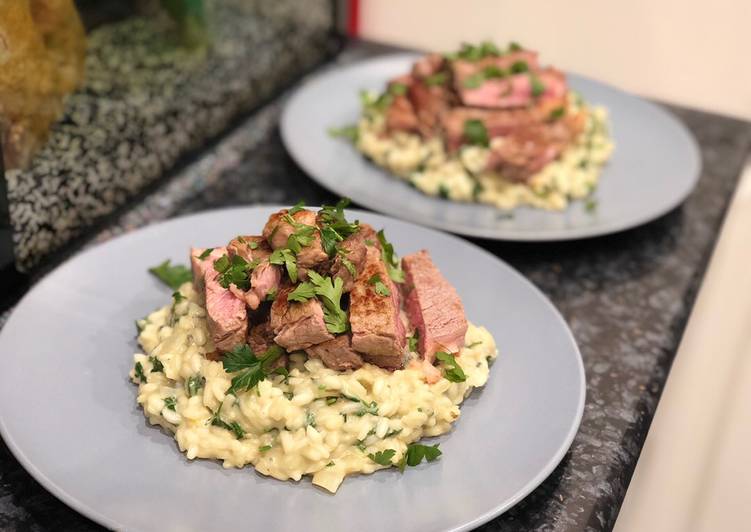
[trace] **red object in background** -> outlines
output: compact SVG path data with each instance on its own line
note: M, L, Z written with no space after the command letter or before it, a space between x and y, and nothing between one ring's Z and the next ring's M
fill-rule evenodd
M359 0L349 0L348 5L348 11L347 32L350 37L357 37L359 32L359 10L360 4Z

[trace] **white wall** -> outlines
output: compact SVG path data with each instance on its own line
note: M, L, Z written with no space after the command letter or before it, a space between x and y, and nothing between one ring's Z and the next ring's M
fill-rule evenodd
M490 38L502 43L513 40L540 51L543 62L609 82L627 90L654 98L751 120L751 0L400 0L361 0L361 33L364 38L427 49L446 50L454 48L462 41L477 41Z

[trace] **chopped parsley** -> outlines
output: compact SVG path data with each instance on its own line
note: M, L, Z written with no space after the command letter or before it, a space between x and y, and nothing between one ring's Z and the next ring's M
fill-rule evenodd
M417 353L418 351L419 339L419 332L416 328L413 335L414 336L409 337L408 340L408 347L410 351L410 352L414 352Z
M304 208L305 204L304 200L300 200L290 209L289 209L288 213L291 217L292 216L298 212L302 211Z
M407 85L400 83L392 83L389 87L390 94L397 96L402 96L406 94L407 90Z
M502 78L508 76L508 72L495 65L489 65L483 69L482 73L484 78L488 79L497 78Z
M485 80L485 78L482 73L477 73L467 77L463 82L463 86L466 88L473 89L478 88L482 85Z
M407 466L411 466L413 467L419 465L424 459L428 462L434 462L442 453L439 449L439 444L428 446L416 443L412 444L409 444L406 452L398 464L399 469L402 473Z
M529 68L527 62L519 60L521 61L516 61L510 66L511 73L516 74L528 72Z
M337 247L337 255L339 255L341 263L345 267L352 277L353 279L357 277L357 271L355 265L348 259L346 255L349 251L341 248Z
M398 257L395 252L392 244L386 239L384 230L382 229L377 234L381 247L381 251L382 257L387 269L390 278L395 282L400 283L404 283L404 273L399 262Z
M316 419L315 414L309 411L306 414L305 426L310 426L314 428L316 428Z
M445 364L445 366L443 374L446 379L452 382L462 382L466 381L466 375L452 354L444 352L438 352L434 355L437 359Z
M165 408L169 409L173 411L176 411L176 397L172 396L164 398Z
M447 80L447 74L444 72L439 72L426 77L425 76L424 81L427 86L437 86L444 85Z
M147 382L147 379L144 373L143 367L141 363L142 362L137 362L136 361L134 370L135 372L135 376L139 379L141 383L143 383Z
M316 227L298 222L288 213L284 218L285 222L291 225L294 229L293 233L289 235L286 246L290 250L296 254L300 252L302 248L311 245L314 239L313 235L315 231Z
M482 341L477 341L465 346L470 349L482 344Z
M175 304L178 303L183 300L186 299L179 291L175 291L172 295L173 296L173 300Z
M264 453L272 449L272 446L270 445L263 445L265 446L261 446L258 448L259 452Z
M438 192L440 197L444 199L449 199L450 197L450 192L448 188L444 185L442 183L439 187Z
M371 401L369 404L364 401L360 400L361 404L362 404L361 408L357 411L355 413L356 416L361 417L367 414L378 415L378 405L375 401Z
M353 234L359 231L359 221L350 222L345 218L344 209L350 204L349 199L343 198L335 206L325 205L319 210L318 215L322 247L329 257L333 258L337 252L337 244Z
M396 452L394 449L388 449L376 452L375 454L371 453L367 455L372 461L380 465L387 466L391 466L392 464L391 460L394 456Z
M516 42L512 41L509 45L509 52L517 52L522 50L523 49L521 45Z
M530 74L531 92L533 97L538 97L542 95L545 91L545 86L543 82L534 74Z
M565 115L565 109L563 106L559 106L551 111L549 116L550 120L557 120L561 118Z
M339 334L347 331L349 326L346 312L341 308L341 300L343 289L343 280L338 277L333 280L330 276L324 277L310 269L308 273L309 281L300 283L293 291L288 294L288 301L304 302L317 295L323 306L324 318L328 331L334 334Z
M475 119L467 119L464 124L464 136L469 144L487 147L489 144L489 136L485 125L481 120Z
M231 259L225 254L214 262L214 269L218 272L217 281L223 288L228 288L232 284L243 290L247 290L250 286L249 273L256 264L250 263L240 256L235 254Z
M232 378L230 387L226 393L235 395L239 392L250 390L269 376L276 372L268 367L286 352L281 347L274 345L258 356L253 352L249 345L245 344L236 347L226 354L222 362L225 372L238 374Z
M338 398L333 396L329 397L326 397L325 400L326 404L330 406L337 402Z
M585 209L587 213L593 213L596 211L598 204L596 199L590 197L586 199L585 204Z
M376 293L381 296L387 296L391 295L391 292L387 285L383 283L380 274L376 273L368 280L368 284L373 285Z
M158 372L164 372L164 367L163 365L156 356L150 356L149 359L152 365L151 373Z
M201 260L204 260L209 257L209 256L213 251L214 248L208 248L200 254L197 258Z
M385 434L384 438L389 438L397 435L401 433L404 430L401 428L397 429L394 429Z
M183 265L171 265L171 261L168 259L155 267L149 268L148 271L158 278L162 282L174 290L177 290L183 284L192 280L192 274L190 269Z
M192 397L198 394L198 393L203 387L205 383L205 378L200 375L193 375L195 376L190 376L186 382L185 386L188 397Z
M287 271L290 280L295 284L298 280L298 271L296 257L292 250L284 248L284 249L281 248L274 251L269 258L269 263L277 265L284 265Z
M331 467L335 465L334 461L330 461L330 462L326 464L326 467Z
M212 416L210 420L210 425L219 427L227 430L233 432L235 436L238 440L243 438L245 434L245 430L236 422L227 423L221 419L220 415L221 405L216 412L212 412Z

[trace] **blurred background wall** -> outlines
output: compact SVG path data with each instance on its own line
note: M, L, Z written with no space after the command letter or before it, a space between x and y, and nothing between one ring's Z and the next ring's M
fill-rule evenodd
M567 70L592 76L645 96L751 120L751 0L462 0L360 0L359 30L363 38L426 49L446 50L456 47L460 42L493 39L499 42L514 40L541 52L543 60Z

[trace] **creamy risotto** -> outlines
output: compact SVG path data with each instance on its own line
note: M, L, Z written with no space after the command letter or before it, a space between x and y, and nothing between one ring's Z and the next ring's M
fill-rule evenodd
M405 180L424 193L453 200L486 203L502 209L511 209L522 204L552 210L564 210L571 199L588 198L596 188L602 168L611 156L614 146L609 136L607 110L602 107L588 107L575 93L568 93L568 108L573 112L583 110L587 115L585 128L572 145L565 149L559 158L550 163L524 183L507 180L497 172L485 170L490 149L476 146L463 146L456 155L447 153L441 138L437 137L427 140L416 134L399 131L387 135L384 114L371 107L367 109L357 126L356 148L374 162ZM491 147L502 139L491 139Z
M441 378L436 384L427 384L423 373L417 369L390 371L368 364L354 371L339 372L326 368L318 359L307 359L303 353L290 355L289 376L277 375L236 396L227 394L233 376L225 372L222 364L204 357L215 350L208 331L202 298L188 282L181 287L172 304L159 309L137 323L140 333L137 339L144 352L133 355L135 364L129 376L139 386L137 399L149 421L173 433L180 449L190 458L220 459L227 468L253 464L258 472L282 480L300 480L303 475L312 475L313 483L334 493L346 475L372 472L398 463L411 443L423 438L447 433L460 415L459 405L474 387L483 386L489 377L489 364L497 355L494 339L485 328L469 324L464 347L456 359L467 376L466 381L457 383ZM378 452L394 450L391 460L373 461Z

